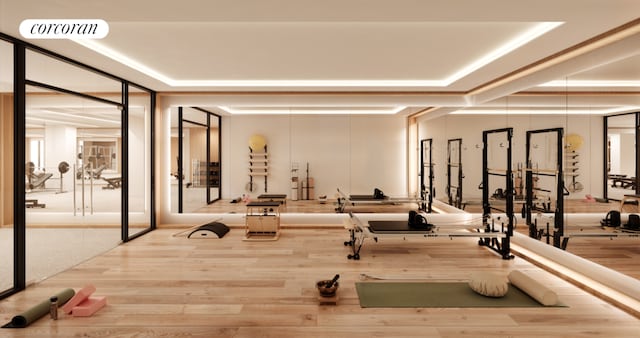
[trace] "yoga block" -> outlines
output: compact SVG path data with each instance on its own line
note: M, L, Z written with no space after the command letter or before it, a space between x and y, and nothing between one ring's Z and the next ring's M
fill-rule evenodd
M86 299L81 303L72 309L72 315L75 317L86 317L92 315L106 305L106 297L90 297Z
M77 292L75 294L69 301L64 304L61 308L64 313L69 314L72 312L73 308L81 303L91 296L96 290L95 286L89 284L84 287Z

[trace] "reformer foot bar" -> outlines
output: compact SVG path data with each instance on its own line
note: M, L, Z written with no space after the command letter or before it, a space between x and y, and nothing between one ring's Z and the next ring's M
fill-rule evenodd
M415 229L410 227L407 220L393 220L389 219L381 220L363 220L353 213L349 213L349 219L345 221L344 226L349 232L349 240L344 242L344 246L350 246L352 252L346 257L349 259L359 260L361 249L366 239L371 238L376 242L381 238L387 237L394 238L405 238L409 237L430 238L479 238L479 245L486 246L493 249L501 254L504 259L510 258L508 251L506 254L502 251L502 247L500 239L506 239L508 235L503 226L497 231L493 225L486 228L481 227L469 229L461 229L453 231L442 231L441 227L435 226L430 230L423 230Z
M339 213L343 213L348 206L367 205L395 205L405 203L414 203L418 204L418 209L422 210L423 202L422 198L402 197L390 197L386 196L383 198L376 198L372 195L346 195L339 189L337 189L337 202L338 204L335 210Z

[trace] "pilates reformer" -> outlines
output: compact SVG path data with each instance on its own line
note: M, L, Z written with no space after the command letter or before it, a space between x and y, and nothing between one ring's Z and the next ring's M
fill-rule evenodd
M336 212L341 213L345 212L346 208L350 206L354 207L360 205L396 205L406 203L417 203L420 210L423 210L423 202L422 198L404 197L392 197L384 195L379 189L375 189L374 194L368 195L347 195L338 188L337 191L337 207L335 208Z
M629 177L625 174L608 174L608 179L611 180L611 187L614 188L619 188L636 190L637 185L637 181L636 177Z
M640 238L640 228L629 228L627 224L620 224L615 226L611 226L599 224L591 224L569 225L562 221L562 232L557 228L551 228L556 223L552 214L543 215L538 213L538 217L534 218L533 223L537 231L533 237L539 240L546 238L546 243L551 244L565 251L571 238L606 238L610 239L621 238ZM553 238L553 244L551 241Z
M363 214L357 215L349 212L349 219L345 221L344 226L349 232L349 240L344 242L344 245L351 247L351 253L346 257L349 259L360 260L360 252L366 239L372 238L377 243L379 239L386 238L401 238L414 237L430 239L431 238L479 238L479 245L490 247L497 244L499 239L503 240L507 238L508 234L503 224L500 230L497 230L494 222L486 226L472 226L465 228L460 228L458 224L455 227L442 225L426 224L429 226L420 228L412 226L407 219L405 214L394 215L384 219L380 219ZM427 213L420 213L426 218Z

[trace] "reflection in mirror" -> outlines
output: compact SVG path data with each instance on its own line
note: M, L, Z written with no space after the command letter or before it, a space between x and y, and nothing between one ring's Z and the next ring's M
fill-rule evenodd
M14 233L13 228L14 224L13 215L13 160L14 156L13 127L13 46L0 39L0 162L0 293L14 287Z
M448 158L447 165L447 185L448 203L457 208L462 209L463 183L462 160L462 139L458 138L458 139L448 139L447 158Z
M632 194L636 194L637 187L636 170L636 113L607 117L606 163L607 173L607 197L610 199L621 200L625 195Z
M203 208L221 198L220 185L221 181L220 164L220 118L216 115L198 108L186 107L174 107L171 111L171 212L176 213L185 213L198 212Z
M150 228L151 224L151 149L151 120L152 109L151 104L151 93L129 85L128 116L128 221L128 235L130 236ZM119 186L119 182L114 182Z

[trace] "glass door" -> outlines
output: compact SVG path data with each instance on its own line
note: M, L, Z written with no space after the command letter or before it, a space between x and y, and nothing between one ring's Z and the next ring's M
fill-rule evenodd
M121 106L116 102L109 102L52 90L35 85L27 85L26 89L25 134L25 175L26 263L26 285L41 280L115 247L121 240L121 191L122 167Z

